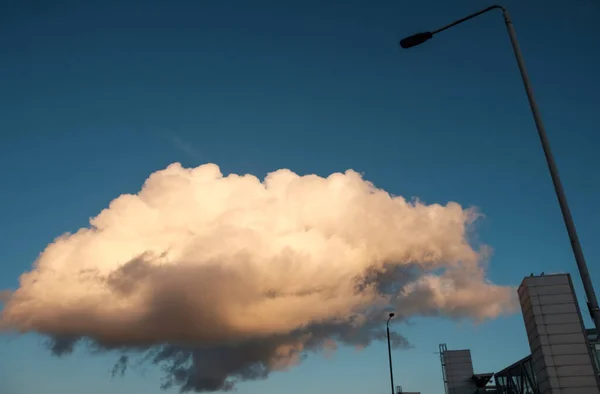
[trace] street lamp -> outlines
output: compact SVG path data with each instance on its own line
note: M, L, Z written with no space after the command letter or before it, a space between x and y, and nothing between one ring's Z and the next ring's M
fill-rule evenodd
M537 106L521 52L517 41L515 29L507 11L502 5L494 5L458 20L434 31L418 33L400 40L401 48L410 48L421 44L431 39L434 35L494 9L498 9L502 11L504 19L524 85L539 137L553 183L572 248L586 295L589 312L596 329L596 334L600 336L600 313L596 296L574 223L567 201L563 186L560 179L556 163L551 150L549 141Z
M396 315L392 312L390 312L386 323L387 335L388 354L389 358L390 377L391 385L391 394L395 394L394 389L393 371L392 366L392 357L391 352L390 335L389 324L390 320Z

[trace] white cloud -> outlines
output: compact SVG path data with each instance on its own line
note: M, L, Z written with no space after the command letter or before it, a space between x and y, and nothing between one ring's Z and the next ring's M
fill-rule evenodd
M235 381L266 377L271 370L284 370L299 361L306 350L335 349L335 341L365 347L372 339L381 339L381 319L386 308L393 307L401 317L425 315L480 319L493 318L514 308L514 289L494 285L486 281L481 261L484 256L467 243L467 229L478 214L453 202L446 205L411 203L380 190L351 170L324 178L313 175L300 176L286 169L273 172L262 181L251 175L223 175L214 163L187 170L176 163L151 175L137 195L121 195L89 223L90 227L59 237L41 253L32 271L22 275L19 288L7 298L0 322L5 329L40 332L55 338L55 352L68 351L78 338L88 338L104 348L139 349L154 348L154 362L166 364L169 381L183 390L204 390L231 389Z

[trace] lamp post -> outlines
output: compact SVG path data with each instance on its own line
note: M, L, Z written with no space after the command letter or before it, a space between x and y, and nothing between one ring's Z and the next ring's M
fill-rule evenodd
M393 313L389 313L389 316L386 323L387 337L388 352L389 360L390 378L391 384L391 394L395 394L394 389L393 371L392 364L391 346L390 339L390 335L389 324L390 320L396 315L392 312Z
M539 137L556 193L573 252L586 295L589 312L596 329L596 334L600 336L600 313L597 299L577 233L576 228L568 204L564 189L560 179L556 163L551 150L550 145L532 89L517 39L515 29L507 11L503 6L493 5L480 11L465 17L436 30L418 33L400 40L401 48L410 48L421 44L431 39L434 35L494 9L498 9L502 11L505 22L519 70L522 78L532 114L535 122Z

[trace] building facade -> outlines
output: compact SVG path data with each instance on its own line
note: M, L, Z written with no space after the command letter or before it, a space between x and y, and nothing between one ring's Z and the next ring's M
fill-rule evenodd
M524 279L518 291L524 320L531 352L531 368L540 394L600 394L597 370L591 345L583 321L570 276L566 273L557 275L533 276Z
M494 374L475 374L469 350L448 351L445 344L440 345L440 354L446 394L471 394L480 393L513 394L600 394L600 345L595 330L586 330L583 321L571 278L569 274L527 276L519 286L518 293L530 348L531 354ZM493 376L494 384L488 384Z

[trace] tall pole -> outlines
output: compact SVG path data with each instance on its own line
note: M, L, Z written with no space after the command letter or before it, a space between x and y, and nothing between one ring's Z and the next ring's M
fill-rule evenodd
M600 311L597 299L572 216L568 204L564 189L560 179L557 167L539 111L525 66L522 54L519 47L513 24L505 7L498 5L494 5L458 20L448 25L434 31L418 33L400 40L401 47L408 48L419 45L431 39L434 35L494 9L502 10L505 22L512 46L523 82L529 103L552 180L574 256L583 285L589 312L596 329L596 335L600 337Z
M596 335L600 335L600 316L598 302L589 273L587 265L572 216L569 207L564 189L560 179L557 166L551 150L549 141L544 127L525 66L522 54L516 37L516 33L514 27L507 10L503 8L503 15L510 39L524 85L539 137L551 176L571 245L586 295L589 312L596 328Z
M391 349L390 336L389 323L391 319L394 315L394 313L390 313L388 319L386 323L387 337L388 352L389 362L390 375L391 389L391 394L395 394L394 389L393 371L392 364L392 358Z

